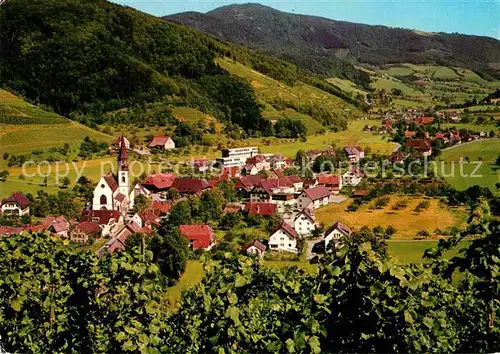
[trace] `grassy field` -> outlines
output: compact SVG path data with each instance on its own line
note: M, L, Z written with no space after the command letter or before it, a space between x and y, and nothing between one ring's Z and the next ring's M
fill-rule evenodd
M383 140L381 135L368 132L361 131L365 125L380 125L380 121L368 120L358 120L350 123L347 131L335 132L328 132L320 135L308 136L306 142L302 142L298 140L294 140L286 142L282 140L271 138L267 140L271 143L268 145L264 144L264 139L250 139L246 141L248 146L255 144L261 147L261 151L265 153L278 153L292 158L298 150L324 149L335 143L338 148L347 145L359 145L365 148L370 147L373 153L380 153L389 154L394 148L394 144Z
M359 89L352 81L344 79L336 78L330 78L326 80L326 81L336 86L342 90L350 94L360 94L364 96L368 93L367 92Z
M303 104L313 105L322 107L334 113L338 116L350 119L362 116L360 110L337 97L310 85L299 83L293 86L289 86L282 83L260 73L246 66L226 58L221 59L217 59L217 63L226 70L235 75L248 80L254 89L259 100L271 104L277 99L287 102L297 107Z
M495 184L500 182L500 171L494 163L500 151L500 139L493 139L491 140L483 140L457 146L442 152L439 160L445 163L444 170L440 174L454 187L459 190L463 190L473 185L478 185L489 188L493 193L500 194ZM477 163L465 163L461 165L457 163L467 157L472 161L477 161L481 158L479 169L475 171L478 165ZM461 167L463 172L459 172Z
M465 212L460 209L452 209L445 205L441 204L439 200L429 198L430 206L427 210L417 213L413 212L415 208L423 198L407 196L390 196L390 201L388 205L382 209L370 209L371 203L361 206L357 212L346 212L345 208L350 204L351 200L338 204L333 203L316 211L316 219L327 228L338 220L350 227L356 229L366 226L372 228L378 225L385 227L391 225L396 228L397 232L395 237L399 239L411 239L415 237L418 232L424 230L428 232L432 235L435 229L439 228L443 231L452 227L461 225L465 218ZM392 206L401 199L408 199L408 206L403 210L393 210Z
M377 77L371 86L377 90L381 90L383 89L389 92L393 89L400 89L405 95L413 97L422 98L426 96L422 92L418 91L407 85L395 79L379 77Z
M422 257L426 249L432 248L437 246L438 240L420 241L390 241L389 239L388 244L389 251L393 257L395 257L399 262L404 263L418 263L422 262ZM462 241L457 248L446 253L445 252L445 257L448 258L452 257L458 254L459 249L467 247L470 243L467 241Z

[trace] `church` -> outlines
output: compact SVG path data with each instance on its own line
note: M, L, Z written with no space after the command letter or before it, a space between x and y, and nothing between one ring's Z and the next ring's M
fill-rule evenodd
M92 210L116 210L125 215L129 209L130 201L128 159L128 153L125 139L122 134L119 141L118 170L116 178L111 171L107 175L102 176L93 193Z

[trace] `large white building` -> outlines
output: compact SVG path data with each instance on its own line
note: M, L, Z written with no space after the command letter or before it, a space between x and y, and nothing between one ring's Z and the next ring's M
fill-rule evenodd
M259 151L258 147L242 147L244 148L222 149L222 157L216 160L222 167L226 168L233 167L237 167L245 165L247 160L252 157L258 155Z
M269 239L268 245L270 250L277 251L281 251L297 253L297 234L293 227L285 222L283 222L280 228L271 235Z
M125 215L129 207L129 198L130 194L129 187L128 154L125 143L121 143L118 158L118 167L117 180L111 172L101 178L94 190L92 204L92 210L116 210Z

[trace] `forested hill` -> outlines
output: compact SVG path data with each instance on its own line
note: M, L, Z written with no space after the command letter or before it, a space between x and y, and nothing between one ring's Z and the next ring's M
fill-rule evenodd
M436 64L446 66L457 66L473 69L485 75L500 77L500 41L492 38L457 34L428 33L404 29L375 26L338 21L317 17L285 13L259 4L246 4L221 7L205 14L190 12L165 17L166 19L184 24L215 36L286 58L300 65L314 68L318 72L324 72L331 65L338 65L338 58L345 59L356 62L377 65L395 63Z
M159 102L167 105L194 107L217 118L227 125L242 126L247 132L258 131L265 135L273 135L270 121L262 118L260 106L249 82L228 73L215 62L216 57L228 57L286 84L292 85L299 80L317 86L352 102L352 98L343 96L337 88L315 77L301 71L293 64L226 43L187 27L165 21L130 8L113 4L103 0L11 0L0 6L1 71L0 80L1 86L22 95L35 104L40 103L52 107L54 111L80 121L82 116L89 117L98 123L103 113L148 102ZM325 126L336 126L335 116Z

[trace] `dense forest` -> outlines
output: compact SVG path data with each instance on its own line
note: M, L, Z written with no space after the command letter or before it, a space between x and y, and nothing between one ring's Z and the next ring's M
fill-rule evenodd
M17 235L0 238L0 348L10 352L52 353L57 352L136 352L147 353L170 352L430 352L494 352L500 350L499 223L473 216L466 231L440 243L438 247L427 251L424 264L400 264L389 256L385 242L366 233L350 239L343 247L319 260L317 272L310 273L294 268L278 270L265 267L257 259L226 253L219 261L207 260L203 282L184 294L177 310L164 309L164 268L181 260L176 255L179 237L166 231L156 236L163 252L159 264L154 251L141 251L140 236L129 251L98 258L93 251L74 248L66 241L43 234ZM448 260L442 257L444 253L455 248L466 235L478 235L463 252Z
M261 117L262 108L257 104L253 91L249 83L229 74L217 65L214 59L218 56L228 56L284 83L293 85L299 80L319 86L319 78L300 70L293 64L223 42L185 27L156 18L131 9L100 0L87 1L79 0L11 0L0 7L0 34L2 55L0 59L2 70L1 85L23 96L35 104L44 104L56 112L85 123L103 121L103 113L133 106L145 102L161 102L167 105L179 105L197 108L216 117L224 123L236 124L248 131L261 131L261 135L273 135L271 123ZM361 107L361 103L347 96L330 84L321 83L322 88Z
M496 63L500 55L500 42L494 38L446 33L427 34L407 29L365 25L311 16L286 13L258 4L227 5L204 14L193 12L188 12L164 17L168 20L184 24L222 39L227 40L289 60L301 67L323 75L345 77L363 86L366 77L350 63L361 63L373 65L380 65L398 63L433 64L447 66L457 66L472 69L484 77L500 77L500 72L492 64Z

